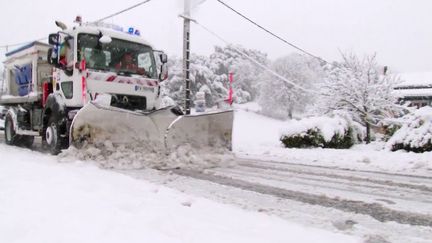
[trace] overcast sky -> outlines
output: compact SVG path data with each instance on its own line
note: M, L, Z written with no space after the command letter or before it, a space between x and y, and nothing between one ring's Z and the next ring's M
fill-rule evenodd
M389 66L394 71L408 72L423 71L432 71L432 1L428 0L259 0L223 0L233 7L284 38L308 51L329 61L339 60L340 51L350 51L360 55L377 52L380 64ZM36 1L24 0L2 0L0 4L0 46L44 37L57 30L53 20L61 20L71 26L75 15L81 14L85 22L95 20L140 2L140 0L104 1L80 0L68 1L40 0ZM183 10L183 0L154 0L135 9L107 21L126 27L133 26L141 30L142 36L153 44L156 48L165 50L168 54L180 56L182 52L182 21L178 16ZM272 59L294 52L295 50L247 22L221 5L215 0L207 0L192 12L192 17L232 43L240 44L248 48L258 49L269 54ZM214 45L225 45L223 43L198 26L192 26L191 39L192 51L199 54L210 54ZM0 52L3 61L4 48Z

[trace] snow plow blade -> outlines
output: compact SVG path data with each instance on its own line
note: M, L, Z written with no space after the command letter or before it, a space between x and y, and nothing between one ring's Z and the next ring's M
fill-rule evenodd
M233 111L229 110L220 112L206 113L198 115L176 115L171 107L149 112L132 111L109 106L107 107L94 103L89 103L77 112L73 120L70 131L70 143L78 148L85 143L88 144L102 145L108 141L114 145L137 146L145 146L147 150L168 153L179 146L187 144L197 149L206 148L225 148L231 150L231 146L233 119Z
M188 115L180 116L173 122L169 126L166 131L166 135L164 139L165 146L168 150L181 144L189 144L195 148L203 148L207 147L212 148L226 148L231 150L232 146L233 110L219 112L207 113L196 115Z

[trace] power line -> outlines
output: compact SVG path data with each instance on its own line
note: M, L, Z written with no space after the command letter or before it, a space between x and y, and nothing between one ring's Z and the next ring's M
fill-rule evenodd
M147 0L143 1L127 8L115 13L108 16L95 21L93 22L100 22L109 18L116 16L133 9L142 5L151 1L152 0Z
M248 54L238 48L234 46L232 46L232 48L255 64L262 68L274 76L291 85L294 85L292 86L308 93L320 94L320 93L313 90L306 89L281 75L256 60L248 55ZM230 42L229 42L208 28L197 21L196 20L192 20L192 22L196 24L226 44L230 44Z
M248 21L256 26L261 29L285 43L294 48L310 56L319 60L319 61L327 63L328 62L319 57L314 55L307 51L301 48L296 45L291 43L279 36L267 29L262 26L249 18L243 14L233 8L221 0L215 0L217 1L221 4L235 13Z
M201 0L201 1L197 3L193 6L192 5L191 10L195 9L208 0Z
M127 8L117 12L105 17L95 21L92 22L96 23L99 22L121 14L128 11L140 6L146 3L152 1L150 0L145 0ZM34 41L41 41L47 39L47 37L42 37L44 38L41 38L31 41L24 42L11 44L1 45L0 48L6 48L23 45L30 43ZM202 3L201 1L200 5Z

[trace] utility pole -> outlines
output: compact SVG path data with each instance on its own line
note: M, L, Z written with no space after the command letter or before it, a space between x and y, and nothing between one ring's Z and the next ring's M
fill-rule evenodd
M185 85L185 112L188 116L190 114L191 106L191 94L190 90L191 86L190 75L190 21L191 23L190 14L190 0L184 0L184 15L182 16L184 20L184 24L183 43L183 74Z

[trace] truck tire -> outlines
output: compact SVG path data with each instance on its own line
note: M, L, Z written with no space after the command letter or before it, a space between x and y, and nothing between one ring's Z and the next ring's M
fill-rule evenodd
M67 138L62 137L60 131L61 127L60 126L60 119L55 114L51 114L51 116L49 117L47 126L45 130L44 135L43 137L45 141L44 142L48 148L51 154L56 155L60 153L62 149L68 148L67 147L68 143Z
M7 115L5 121L5 140L6 144L30 148L32 145L34 141L34 137L33 136L21 135L16 134L16 130L12 120L12 117L9 115Z
M4 132L5 136L5 143L9 145L18 145L19 135L16 134L16 132L14 124L13 125L12 117L8 114L5 119L5 128Z

